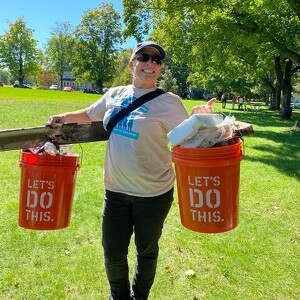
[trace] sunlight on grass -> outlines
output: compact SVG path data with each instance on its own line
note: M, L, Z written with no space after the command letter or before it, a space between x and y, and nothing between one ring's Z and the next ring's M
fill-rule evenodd
M180 221L177 194L164 227L156 280L150 298L154 300L241 300L265 299L298 300L300 293L299 257L300 249L299 200L300 188L299 184L300 132L288 131L300 117L300 110L293 112L293 119L286 121L281 120L278 113L265 110L255 113L226 109L224 113L233 113L238 120L253 123L254 135L244 137L244 157L241 163L240 186L240 220L237 228L224 234L203 234L190 231L183 227ZM0 273L0 299L108 299L108 285L104 270L101 243L101 217L103 194L102 168L106 142L97 142L78 145L74 145L74 151L82 156L82 165L78 172L70 226L64 230L44 231L35 231L21 228L17 226L20 169L18 163L20 155L19 151L0 152L1 171L0 176L1 187L0 192L1 205L0 216L1 240ZM77 92L67 93L56 91L28 90L5 88L0 90L1 120L1 129L43 125L51 114L85 107L97 99L100 95L90 95ZM194 106L205 102L201 101L184 100L185 105L189 111ZM134 266L134 248L131 244L129 256L131 271ZM216 102L216 110L222 111L221 104Z

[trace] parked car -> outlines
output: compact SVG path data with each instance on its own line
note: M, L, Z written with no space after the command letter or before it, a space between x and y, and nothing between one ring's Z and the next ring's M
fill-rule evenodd
M22 86L18 84L14 84L13 87L16 88L27 88L31 89L32 88L31 85L27 84L23 84Z
M86 89L86 87L83 91L83 93L100 94L99 93L99 92L95 90L91 89Z
M69 86L65 87L64 87L63 91L70 92L74 91L73 90L72 87L67 87Z
M54 84L53 84L48 88L51 90L57 90L58 89L58 85Z
M295 102L293 105L294 108L299 109L300 109L300 102Z

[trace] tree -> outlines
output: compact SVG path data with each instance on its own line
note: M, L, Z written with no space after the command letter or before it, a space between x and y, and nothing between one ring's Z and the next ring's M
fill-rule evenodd
M178 93L178 87L176 79L172 76L171 70L166 67L165 67L164 71L161 76L160 82L160 86L163 90L168 91L175 93Z
M98 8L85 12L81 22L75 29L76 45L76 52L72 60L72 73L82 81L89 81L93 82L99 91L102 92L103 84L111 80L115 71L115 62L116 54L118 49L117 46L121 43L122 35L120 17L114 9L112 4L103 3Z
M201 1L195 0L180 0L176 1L158 0L135 0L134 5L130 6L131 1L124 0L124 13L127 27L133 36L140 37L140 33L150 28L145 22L156 21L157 28L151 34L156 37L156 41L161 41L174 61L187 64L191 71L190 79L203 86L220 89L237 89L244 94L251 94L257 84L266 82L270 73L274 73L275 67L274 58L280 56L282 61L291 60L295 66L285 69L285 73L291 71L290 75L295 74L300 63L300 33L299 4L292 0L205 0ZM285 101L281 105L289 106L290 97L288 93ZM142 11L147 16L143 21L139 19ZM275 82L271 82L272 86L281 87ZM275 80L281 82L282 77Z
M185 98L189 92L189 86L188 79L190 70L189 69L187 65L179 63L174 63L168 56L165 60L164 65L165 66L162 72L162 76L163 81L167 80L169 82L173 81L174 83L173 87L169 90ZM160 85L162 84L162 80L160 80ZM163 89L168 90L166 87ZM164 74L167 73L169 74Z
M45 70L41 71L37 82L38 86L43 88L47 88L52 84L57 83L58 79L57 73L54 73L48 70Z
M10 84L10 72L6 70L2 69L0 69L0 81L5 84L8 85Z
M71 64L71 60L75 50L74 49L75 42L72 33L72 27L69 22L65 22L67 23L56 24L56 29L51 33L51 37L47 44L46 50L47 64L51 71L55 72L59 75L60 79L60 88L63 89L63 76L65 71L69 68Z
M41 51L37 49L37 41L32 38L33 30L26 27L26 22L22 18L18 18L15 22L9 25L9 31L5 34L0 37L0 63L2 67L7 67L13 77L17 78L19 82L20 86L23 86L24 80L30 76L34 76L35 77L40 69L40 64L42 57Z
M128 49L119 52L116 57L116 70L115 75L110 85L113 86L126 85L131 84L132 80L132 74L130 68L128 67L128 63L130 59L132 51L132 49ZM111 82L107 82L108 85Z

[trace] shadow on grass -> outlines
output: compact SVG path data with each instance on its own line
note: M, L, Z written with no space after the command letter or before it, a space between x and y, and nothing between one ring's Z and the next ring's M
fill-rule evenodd
M262 133L263 132L256 133L256 137L261 138L271 139L275 142L279 143L279 145L275 147L270 147L270 145L261 143L253 147L254 148L261 151L265 153L269 153L269 155L250 157L245 157L246 160L255 161L263 163L267 165L272 165L282 172L292 177L295 177L299 182L300 178L300 169L299 165L300 153L299 147L300 143L300 132L293 132L285 134L283 133L276 133L267 131Z
M253 124L254 132L253 136L259 141L253 145L252 148L263 152L267 155L250 157L245 156L245 160L261 162L267 165L272 165L289 176L296 178L299 182L300 178L300 169L299 165L300 153L300 131L292 130L291 129L300 117L300 110L293 112L293 117L289 120L282 120L278 112L268 110L264 110L256 113L240 111L242 112L232 113L236 118L238 120ZM273 130L269 127L274 127L274 130Z
M237 120L247 122L255 125L261 127L292 127L295 123L296 121L300 119L300 110L293 110L292 117L290 120L283 120L280 115L278 111L268 110L261 110L256 113L248 111L245 111L231 110L230 113L235 116Z

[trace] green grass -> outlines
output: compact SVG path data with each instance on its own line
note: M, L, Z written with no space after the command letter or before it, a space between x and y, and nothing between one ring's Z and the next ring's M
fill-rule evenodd
M299 299L300 291L300 257L300 224L299 220L300 170L299 166L300 152L300 132L289 130L300 117L300 110L294 110L292 119L287 121L281 120L278 113L264 109L256 113L229 110L223 110L225 114L233 113L238 120L253 123L254 135L244 137L245 155L241 164L240 205L240 223L236 229L223 234L204 234L190 231L181 226L177 198L174 202L164 228L156 280L152 289L150 300L198 300L267 299L274 300ZM71 225L66 229L53 231L34 231L21 228L17 226L20 169L19 164L19 151L0 152L0 199L1 203L0 216L0 299L48 299L108 299L108 286L104 270L101 243L101 217L103 188L102 177L102 169L105 146L105 142L98 142L74 146L75 151L83 154L81 168L78 173L72 213ZM0 129L41 125L45 123L49 115L84 107L96 100L100 95L90 95L77 92L67 93L56 91L26 90L7 88L0 88ZM183 100L188 110L202 101ZM131 266L133 266L134 250L132 246L129 254ZM214 105L217 111L222 111L220 103Z

